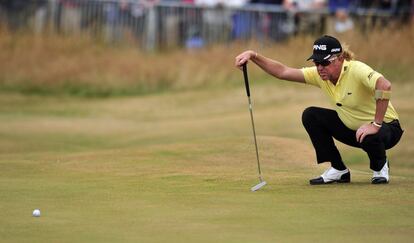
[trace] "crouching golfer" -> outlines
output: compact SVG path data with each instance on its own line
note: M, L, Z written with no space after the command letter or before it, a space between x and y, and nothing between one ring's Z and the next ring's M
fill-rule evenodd
M303 112L302 121L315 149L318 163L330 162L332 166L319 177L310 180L311 185L325 184L334 182L349 183L351 178L350 172L344 163L338 150L334 143L333 138L345 144L363 149L368 155L370 162L370 167L373 171L372 184L389 183L389 162L386 156L386 150L391 148L397 144L403 133L398 120L398 114L390 102L391 94L391 84L386 78L362 62L353 60L353 53L346 48L344 49L336 38L329 36L323 36L315 41L313 47L313 54L307 59L313 61L314 66L298 69L289 67L279 62L265 57L253 51L249 50L242 53L235 58L235 65L240 68L247 62L251 60L266 72L280 79L309 84L319 87L327 94L335 109L328 109L317 107L309 107Z

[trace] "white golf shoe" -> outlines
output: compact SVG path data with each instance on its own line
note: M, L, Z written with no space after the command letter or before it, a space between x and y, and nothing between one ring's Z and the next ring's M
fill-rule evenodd
M351 178L350 172L348 169L342 170L336 170L335 168L331 167L330 167L319 177L310 180L310 184L313 185L327 184L335 182L340 183L349 183Z
M385 164L381 170L379 171L373 171L372 184L385 184L389 182L389 164L388 159Z

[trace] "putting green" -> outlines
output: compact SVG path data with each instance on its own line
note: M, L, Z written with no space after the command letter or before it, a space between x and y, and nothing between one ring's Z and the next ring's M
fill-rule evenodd
M414 129L413 99L408 90L397 85L393 102L402 119L406 133L398 146L389 152L391 163L391 183L387 185L371 185L367 156L359 150L339 145L352 174L352 183L321 186L308 186L308 179L320 174L327 166L316 166L313 149L300 122L301 111L309 105L329 106L316 88L299 88L294 84L252 84L253 109L263 174L268 184L257 192L250 192L250 188L258 182L256 160L247 101L243 87L225 90L212 90L157 94L130 98L90 99L46 97L1 94L0 99L0 232L1 242L252 242L411 242L414 237L414 167L412 143L414 138L409 131ZM42 217L31 217L34 208L41 209Z

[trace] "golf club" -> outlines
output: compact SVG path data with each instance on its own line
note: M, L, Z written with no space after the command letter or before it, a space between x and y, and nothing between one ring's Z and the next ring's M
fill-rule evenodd
M260 189L264 186L266 185L266 183L263 179L262 177L260 164L259 160L259 156L257 143L256 136L254 121L253 116L252 105L250 95L250 91L248 78L247 71L247 63L246 63L244 64L243 65L243 72L246 90L247 95L249 104L249 108L251 120L253 131L254 140L256 152L256 154L258 169L260 183L256 185L251 188L251 191L256 191Z

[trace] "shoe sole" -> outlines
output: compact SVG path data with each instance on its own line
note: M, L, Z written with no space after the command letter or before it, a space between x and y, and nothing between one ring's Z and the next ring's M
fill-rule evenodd
M384 180L378 181L373 179L371 180L371 184L376 184L374 185L379 184L388 184L389 182L389 180L384 179L386 178L380 178Z
M310 182L310 185L319 185L332 184L336 182L337 183L350 183L350 180L336 180L327 182L320 183L316 183Z

